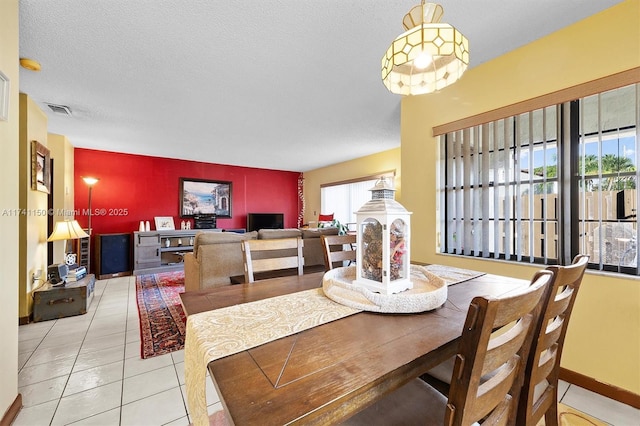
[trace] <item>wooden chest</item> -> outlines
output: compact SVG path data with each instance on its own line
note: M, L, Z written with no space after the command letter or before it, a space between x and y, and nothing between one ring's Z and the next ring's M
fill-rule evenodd
M33 292L34 301L33 310L33 321L35 322L60 318L77 315L85 314L90 305L94 295L95 277L92 273L77 282L68 282L63 286L53 286L48 282L41 288Z

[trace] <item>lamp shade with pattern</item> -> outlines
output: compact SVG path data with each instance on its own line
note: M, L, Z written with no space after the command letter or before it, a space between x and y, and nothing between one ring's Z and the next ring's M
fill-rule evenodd
M406 31L398 36L391 44L382 59L382 79L384 84L392 93L404 95L417 95L435 92L457 81L466 70L469 64L469 48L468 41L465 36L449 24L439 22L443 14L443 8L438 4L423 2L415 7L404 17L403 26Z

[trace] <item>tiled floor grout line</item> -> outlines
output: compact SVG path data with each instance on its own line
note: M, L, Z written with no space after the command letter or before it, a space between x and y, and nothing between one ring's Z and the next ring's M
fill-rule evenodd
M91 319L88 326L75 359L70 373L68 374L62 394L58 400L50 422L50 426L52 424L59 407L60 403L64 397L64 392L73 373L74 368L90 329L93 324L104 295L111 281L107 280L101 293L99 298L96 302ZM123 366L122 377L121 382L124 387L124 363L126 359L126 321L125 323L125 343L123 349L123 354L122 358ZM74 421L73 423L81 422L109 411L108 409L106 411L95 413L90 416ZM120 405L118 408L122 406L122 395ZM128 312L128 304L127 306L127 314ZM76 394L66 395L69 396ZM78 393L86 391L84 390Z
M562 402L563 399L568 392L570 387L571 387L571 384L568 384L567 388L565 390L562 394L563 395L559 395L558 402Z
M69 374L68 374L63 388L60 397L56 402L56 406L53 412L51 419L49 423L51 425L57 413L61 402L64 396L64 393L67 387L77 361L79 356L92 324L95 318L104 290L100 296L100 299L96 301L97 305L96 305L90 320L89 323L77 352ZM59 323L56 319L56 323L52 326L50 330ZM46 334L42 340L46 339ZM95 300L95 293L94 298Z
M184 395L182 391L182 386L180 383L180 377L177 371L176 367L175 358L174 360L172 356L172 361L174 370L178 384L178 389L180 392L185 411L187 414L187 419L191 424L190 419L190 414L189 414L187 402ZM178 420L177 418L173 421Z
M36 352L40 347L48 335L50 334L54 327L58 322L57 318L55 321L47 331L40 339L40 341L33 350L23 365L19 370L18 373L22 372L25 368L31 358ZM63 394L69 379L71 373L69 373L61 394L59 398L57 398L56 402L56 406L49 421L49 425L51 425L57 411ZM73 371L73 365L75 365L75 359L74 363L71 368L71 371ZM78 355L80 350L81 346L78 350ZM77 360L77 354L76 357Z
M121 387L120 398L120 402L119 419L118 424L122 426L122 408L124 405L124 396L125 376L126 360L127 336L129 324L128 318L129 312L131 288L131 284L130 279L127 285L127 312L125 324L125 338L123 355L122 374ZM109 285L111 281L107 281L107 285Z

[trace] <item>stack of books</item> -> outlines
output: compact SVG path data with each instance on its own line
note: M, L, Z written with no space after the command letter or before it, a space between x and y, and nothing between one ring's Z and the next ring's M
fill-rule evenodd
M86 267L82 266L79 266L78 268L72 269L69 270L66 281L68 282L72 282L81 280L82 278L86 277L87 273Z

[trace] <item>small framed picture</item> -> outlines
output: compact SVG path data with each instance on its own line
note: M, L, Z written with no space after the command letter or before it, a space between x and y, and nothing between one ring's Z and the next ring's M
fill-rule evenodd
M31 164L31 186L33 190L49 193L51 188L50 151L43 145L36 141L31 141L31 148L32 153Z
M174 220L173 217L168 216L170 217L154 217L155 222L156 230L175 230Z

